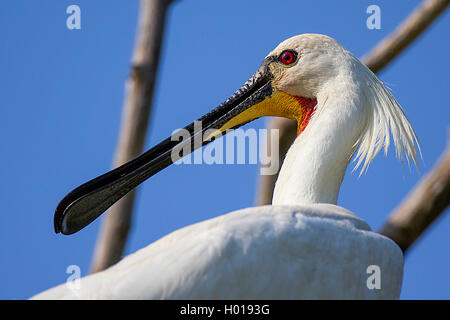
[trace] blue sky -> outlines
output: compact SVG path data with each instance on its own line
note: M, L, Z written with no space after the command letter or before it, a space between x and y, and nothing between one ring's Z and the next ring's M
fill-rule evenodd
M0 35L3 43L0 50L1 125L0 190L1 213L0 236L0 299L23 299L67 280L66 267L80 265L82 276L88 273L100 219L73 236L56 235L53 231L53 212L59 200L74 187L110 169L116 143L124 94L124 83L129 73L130 59L134 44L138 6L138 1L62 0L23 1L2 1L0 13ZM268 52L284 39L302 33L322 33L334 37L357 56L361 56L397 26L420 1L345 1L318 0L312 1L180 1L173 4L169 13L154 101L154 109L146 144L147 149L219 104L252 75ZM139 189L133 227L125 253L130 253L181 227L231 211L254 205L258 169L256 165L183 165L170 167L144 183ZM450 114L447 101L450 61L445 53L450 51L448 36L450 22L448 10L426 33L379 75L389 86L408 116L422 145L423 161L420 165L422 175L429 171L445 147ZM389 213L422 176L400 164L391 148L387 157L378 156L365 175L347 173L342 186L338 203L366 220L375 231L379 228ZM410 250L405 260L402 299L450 299L450 253L448 249L450 218L448 212L439 218ZM75 3L81 7L81 30L67 30L66 25L66 7ZM381 7L381 30L366 29L366 7L375 3ZM266 120L261 118L245 127L263 128Z

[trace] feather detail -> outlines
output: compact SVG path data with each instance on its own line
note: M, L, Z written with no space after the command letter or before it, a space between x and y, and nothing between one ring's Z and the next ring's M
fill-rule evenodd
M353 170L354 172L362 165L360 175L368 170L369 165L383 147L386 155L391 141L390 135L392 135L397 157L403 162L406 157L409 166L412 159L418 171L418 166L416 146L421 158L422 155L419 143L416 135L402 108L383 83L370 69L369 70L364 64L360 71L365 71L363 75L365 77L366 87L364 98L369 109L367 116L366 126L361 136L354 145L358 148L354 161L356 164Z

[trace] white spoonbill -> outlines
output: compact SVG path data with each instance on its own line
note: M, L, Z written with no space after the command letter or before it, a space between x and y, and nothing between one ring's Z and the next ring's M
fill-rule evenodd
M298 136L288 152L277 181L271 206L253 207L226 214L213 219L185 227L170 234L129 256L107 270L81 278L79 289L64 284L37 295L36 299L310 299L390 299L399 297L402 282L403 258L401 250L393 241L372 231L362 219L336 204L341 183L348 164L354 154L362 173L382 148L387 152L391 134L399 157L413 160L417 164L416 149L417 139L400 106L378 78L352 54L331 37L317 34L304 34L287 39L268 55L254 76L221 105L202 117L202 131L196 131L193 124L186 127L193 137L188 141L176 142L168 138L139 157L75 189L60 202L55 213L55 231L70 234L82 229L133 188L174 161L171 153L176 147L185 155L183 146L192 145L195 138L211 130L221 133L263 116L280 116L298 120Z

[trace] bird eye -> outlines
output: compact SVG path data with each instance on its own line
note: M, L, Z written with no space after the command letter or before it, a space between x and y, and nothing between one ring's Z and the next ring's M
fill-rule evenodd
M282 52L279 57L279 61L286 65L288 65L296 61L297 52L290 50L286 50Z

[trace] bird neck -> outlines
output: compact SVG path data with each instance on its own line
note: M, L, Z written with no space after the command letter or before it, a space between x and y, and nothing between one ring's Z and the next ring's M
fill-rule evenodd
M355 150L355 146L361 134L365 122L365 115L361 112L365 109L356 107L360 102L357 94L351 94L356 91L334 85L332 93L317 96L318 103L310 122L302 133L297 137L286 156L276 184L272 203L278 205L293 205L313 203L323 203L336 204L341 184L349 162Z

